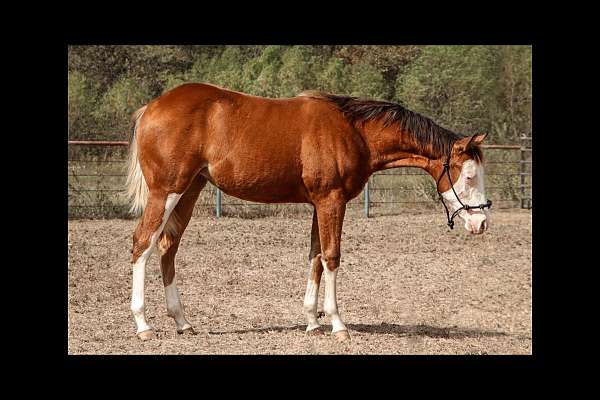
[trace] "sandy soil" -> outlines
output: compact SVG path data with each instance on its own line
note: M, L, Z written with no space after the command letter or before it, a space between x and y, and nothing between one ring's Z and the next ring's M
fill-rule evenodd
M183 238L177 260L177 280L187 315L198 335L177 335L173 320L167 316L158 257L153 255L147 268L146 295L147 315L159 338L142 343L135 335L135 325L129 308L131 280L130 250L135 221L117 220L69 220L68 354L531 354L532 276L531 255L531 211L494 211L491 229L482 236L469 235L459 223L453 231L448 231L441 210L428 212L363 219L358 213L346 215L342 243L342 263L338 278L338 302L342 318L350 330L351 343L338 344L330 335L316 337L306 336L302 303L306 284L311 216L261 218L257 219L194 217ZM318 300L322 306L323 286ZM330 329L327 317L321 321Z

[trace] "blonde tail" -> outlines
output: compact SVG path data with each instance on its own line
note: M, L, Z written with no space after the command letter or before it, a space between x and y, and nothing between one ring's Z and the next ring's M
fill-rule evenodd
M130 144L129 165L126 184L128 197L132 203L130 210L130 212L133 216L137 216L141 215L148 200L148 196L149 190L140 166L138 156L136 134L139 122L147 106L144 106L135 112L132 117L132 121L134 124L132 139Z
M126 184L128 197L132 203L130 213L135 216L141 215L147 203L149 195L149 190L140 166L138 156L136 135L139 122L147 106L144 106L135 112L132 117L132 121L134 125L133 133L130 147L129 162L129 166ZM181 228L181 223L175 209L165 225L157 243L157 247L161 255L164 255L174 242Z

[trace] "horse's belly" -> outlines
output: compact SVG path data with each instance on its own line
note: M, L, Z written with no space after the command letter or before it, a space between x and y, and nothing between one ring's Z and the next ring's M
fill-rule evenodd
M209 164L207 168L203 169L200 173L204 176L214 185L228 195L249 201L268 203L297 202L304 202L307 200L306 193L299 174L295 174L288 168L257 168L253 170L238 169L226 164L213 166Z

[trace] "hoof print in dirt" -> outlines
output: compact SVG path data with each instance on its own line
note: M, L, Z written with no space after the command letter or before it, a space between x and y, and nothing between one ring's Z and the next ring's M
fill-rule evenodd
M347 330L341 330L343 331L339 331L334 334L335 339L339 342L350 342L351 340L350 336Z
M309 336L324 336L325 333L322 327L319 327L308 331L306 331L306 335Z
M193 328L192 327L182 330L178 330L177 333L181 335L195 335L197 334Z

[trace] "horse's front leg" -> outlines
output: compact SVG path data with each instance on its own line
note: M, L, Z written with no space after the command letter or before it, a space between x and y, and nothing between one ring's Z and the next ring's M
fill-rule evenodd
M313 213L313 219L311 233L311 247L309 255L309 265L310 267L307 282L307 286L304 301L304 307L307 323L306 333L312 335L318 335L323 333L317 320L318 316L317 310L319 289L323 268L321 261L321 247L319 237L319 231L316 210Z
M342 321L338 311L336 291L336 281L338 269L340 262L340 247L343 221L346 207L346 201L340 193L334 192L315 204L318 220L319 234L321 245L321 261L323 265L323 273L325 280L325 288L324 311L330 317L332 325L332 333L338 341L345 341L350 339L347 329Z

